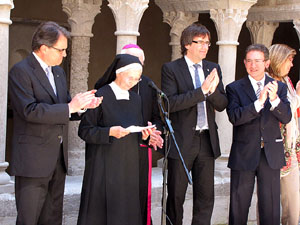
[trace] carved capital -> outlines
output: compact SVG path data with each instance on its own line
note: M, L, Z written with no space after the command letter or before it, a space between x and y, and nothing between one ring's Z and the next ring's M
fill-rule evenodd
M248 10L242 9L211 9L210 11L211 19L214 21L216 28L218 36L219 43L216 44L223 44L221 43L227 44L238 45L238 42L237 42L240 31L243 24L246 20L248 12Z
M268 47L271 46L273 38L274 33L277 28L279 25L279 23L277 22L257 21L248 21L247 20L246 25L249 30L251 35L251 39L252 43L258 43L263 44Z
M83 36L92 37L93 35L91 31L92 31L92 27L94 23L94 19L97 14L100 13L100 8L102 4L102 0L87 1L77 0L62 0L62 4L63 4L62 8L64 12L68 15L68 22L71 26L71 35L74 36Z
M10 19L10 13L12 8L13 10L14 6L13 1L11 0L1 0L0 5L0 24L8 24L8 25L12 24L12 21Z
M196 13L186 12L180 11L174 12L176 11L173 11L169 12L164 12L163 16L164 20L165 23L169 24L171 28L170 32L171 42L169 43L172 47L172 60L174 60L180 57L181 57L180 38L183 30L188 26L194 22L198 21L198 14Z
M108 5L111 9L113 13L115 19L116 25L117 31L116 29L115 35L120 36L120 35L127 36L139 36L139 34L138 30L141 19L144 12L148 7L149 0L108 0L109 4Z
M175 36L175 37L180 38L182 31L188 26L194 22L198 21L198 14L196 13L179 11L177 12L174 11L170 12L165 12L163 15L164 22L168 23L169 24L171 28L170 33L171 38Z

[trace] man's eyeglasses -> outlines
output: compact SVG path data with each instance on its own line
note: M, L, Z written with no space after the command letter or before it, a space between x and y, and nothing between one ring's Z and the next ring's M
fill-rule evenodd
M203 40L196 41L192 40L193 43L200 44L202 46L206 46L210 47L211 45L212 44L208 41L201 41Z
M252 59L254 60L251 59L247 59L245 60L247 64L257 63L261 63L266 61L267 60L261 59Z
M51 46L49 46L49 47L54 49L61 53L62 53L68 49L61 49Z

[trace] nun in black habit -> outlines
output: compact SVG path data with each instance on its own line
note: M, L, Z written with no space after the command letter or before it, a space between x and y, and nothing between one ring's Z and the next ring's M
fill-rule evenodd
M141 101L140 96L130 90L139 80L142 73L142 66L138 58L134 56L126 54L121 54L116 56L113 62L102 77L98 81L95 86L98 90L95 96L103 96L103 103L97 108L92 110L88 110L84 115L79 126L78 134L86 143L86 152L85 169L83 181L79 214L78 225L142 225L141 218L139 195L139 143L147 138L154 128L145 130L140 133L131 133L127 128L133 125L138 126L142 125Z

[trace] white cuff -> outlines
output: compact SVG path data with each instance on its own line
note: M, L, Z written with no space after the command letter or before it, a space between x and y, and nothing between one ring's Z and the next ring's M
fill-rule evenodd
M280 99L277 95L277 98L275 100L271 101L269 99L269 101L271 105L272 106L270 110L272 111L273 110L278 106L280 102Z
M261 112L259 111L264 108L264 105L259 102L259 100L256 100L254 103L255 108L257 112Z

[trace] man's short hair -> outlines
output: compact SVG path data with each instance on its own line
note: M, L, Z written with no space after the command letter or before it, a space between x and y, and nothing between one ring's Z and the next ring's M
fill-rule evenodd
M65 28L58 25L57 23L49 21L50 22L45 22L39 25L33 35L32 40L32 51L34 51L38 50L41 46L41 45L45 45L50 47L54 45L57 41L59 39L60 35L62 35L69 39L71 37L70 32L65 29Z
M267 47L265 45L261 44L254 44L250 45L246 48L245 53L245 60L247 55L250 51L258 51L263 53L264 55L264 60L269 60L269 51Z
M190 25L183 30L180 41L181 45L181 51L182 55L185 55L187 51L187 49L185 48L185 44L186 45L192 44L194 37L198 37L199 36L204 37L208 36L208 37L210 41L210 33L208 29L203 25L197 22Z

